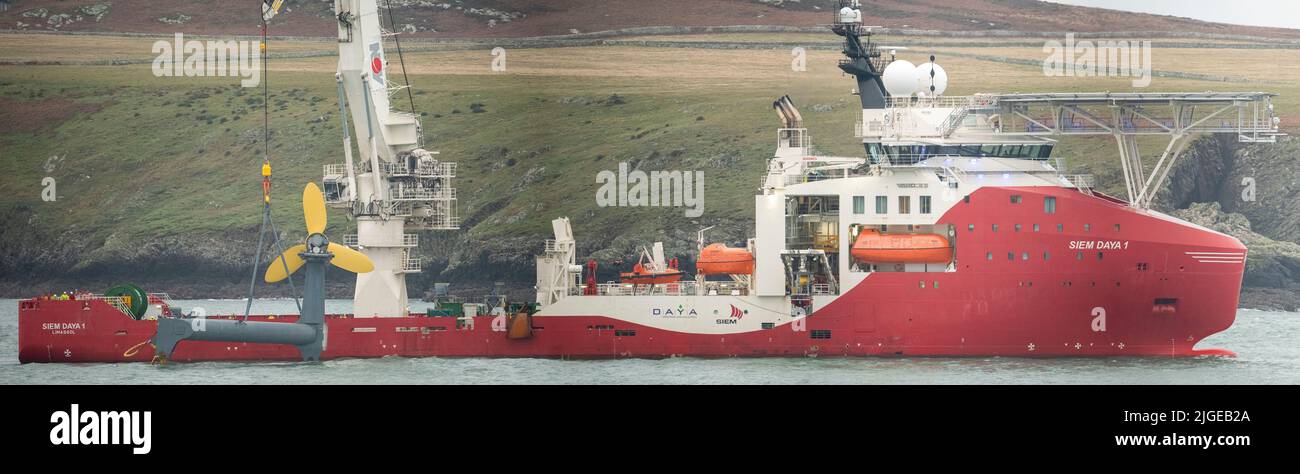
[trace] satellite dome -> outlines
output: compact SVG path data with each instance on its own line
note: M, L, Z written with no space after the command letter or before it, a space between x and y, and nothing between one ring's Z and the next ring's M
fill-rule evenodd
M851 8L846 6L846 7L840 9L839 14L839 18L841 23L849 23L853 22L854 16L854 10Z
M918 90L919 83L916 78L917 67L910 62L905 60L897 60L890 63L885 69L882 76L883 83L886 90L890 95L904 97L909 96Z
M932 62L928 62L916 67L915 72L916 90L926 92L933 96L942 95L945 91L948 84L948 76L942 67ZM931 93L931 86L935 89ZM933 70L933 77L930 76Z

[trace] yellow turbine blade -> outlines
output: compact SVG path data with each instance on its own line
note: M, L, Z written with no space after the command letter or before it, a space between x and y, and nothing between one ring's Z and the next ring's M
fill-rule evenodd
M367 273L373 271L374 266L371 260L363 254L349 247L334 243L329 243L328 250L335 255L331 261L333 265L353 273Z
M326 227L327 219L325 204L322 192L314 183L308 183L303 192L303 206L307 230L309 234L323 233Z
M280 256L274 259L269 265L265 274L265 281L269 283L274 283L283 280L293 273L303 265L304 261L298 254L306 251L306 244L299 244L288 249ZM284 271L287 263L288 272Z

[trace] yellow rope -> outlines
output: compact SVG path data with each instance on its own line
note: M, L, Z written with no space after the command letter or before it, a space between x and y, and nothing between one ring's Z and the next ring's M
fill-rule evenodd
M139 352L139 348L145 345L150 343L151 339L147 339L140 343L133 346L123 353L123 357L132 357Z

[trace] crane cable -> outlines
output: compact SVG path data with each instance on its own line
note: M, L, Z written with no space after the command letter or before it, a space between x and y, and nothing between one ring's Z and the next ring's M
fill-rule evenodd
M395 22L391 0L385 0L386 8L388 12L392 34L399 57L399 61L402 67L402 71L412 115L417 115L409 78L404 60L402 49L400 43L400 34L397 30L397 26Z
M263 150L263 163L261 168L263 199L263 218L253 264L243 322L249 318L257 279L258 270L261 264L261 256L264 249L264 239L268 225L274 237L273 245L277 253L277 258L288 274L287 260L280 256L285 251L271 217L270 194L272 170L269 157L269 77L267 48L269 21L278 11L284 0L264 0L259 13L262 20L261 37L258 50L261 56L264 127ZM301 303L297 296L296 286L290 277L291 295L300 314L301 312Z

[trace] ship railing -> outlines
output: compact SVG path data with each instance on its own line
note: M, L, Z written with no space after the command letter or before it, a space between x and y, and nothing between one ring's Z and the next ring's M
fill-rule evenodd
M855 122L855 138L877 137L881 137L885 135L886 129L883 121L878 119L864 122Z
M380 245L386 247L404 247L411 248L418 247L419 238L418 234L403 234L401 242L390 245ZM360 246L359 239L357 234L348 234L343 236L343 245L356 248Z
M391 199L397 201L422 201L445 200L453 200L457 199L456 188L444 188L436 190L425 188L396 187L391 189Z
M337 163L335 164L329 164L323 165L323 174L326 178L335 177L346 176L348 171L345 163Z
M833 294L830 284L821 283L817 284L812 284L812 295L820 295Z
M456 163L452 162L440 162L429 164L421 164L412 169L406 162L396 162L392 163L380 163L380 169L389 176L400 177L443 178L451 178L455 176L456 170Z
M94 295L78 294L76 297L76 301L102 301L108 304L112 307L122 312L122 313L130 316L131 312L126 302L127 298L126 296L116 296Z
M795 148L800 149L802 154L807 155L811 154L811 139L806 128L778 128L778 149L789 148Z
M886 99L886 107L897 108L911 108L915 107L928 108L956 108L979 109L994 109L999 107L999 102L996 96L988 95L976 95L970 96L904 97L891 97Z
M421 270L421 257L414 257L406 256L402 261L401 272L406 273L419 273Z
M1073 175L1060 175L1066 186L1074 188L1084 193L1091 194L1094 187L1094 179L1092 175L1082 174L1077 174Z

